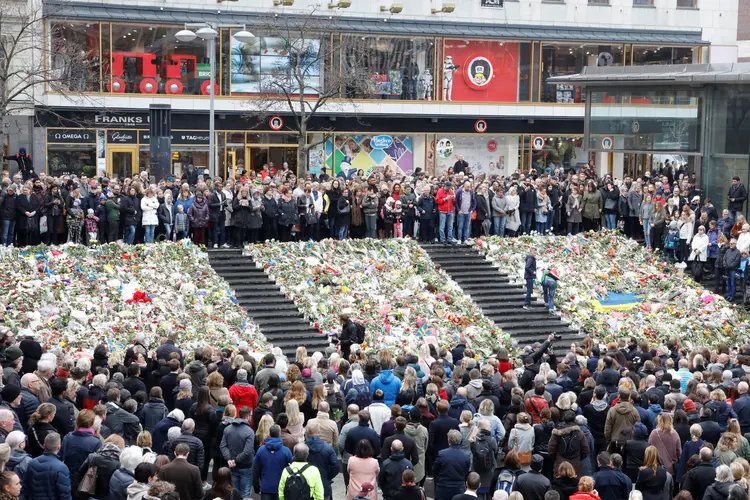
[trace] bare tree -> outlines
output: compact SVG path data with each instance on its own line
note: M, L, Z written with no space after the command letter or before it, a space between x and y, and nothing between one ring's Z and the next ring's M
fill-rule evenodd
M0 0L0 147L5 147L9 117L33 113L36 107L45 105L43 98L46 91L60 92L70 96L75 101L92 99L79 93L84 88L77 88L73 81L77 72L91 64L91 56L84 44L77 44L73 41L65 41L64 45L56 46L44 39L45 23L58 12L64 15L64 9L55 9L55 12L44 12L41 3L34 0Z
M296 135L298 147L297 158L299 175L306 174L309 150L320 143L308 143L307 136L312 120L323 111L346 111L356 116L357 106L353 97L373 93L364 63L365 51L357 47L350 48L342 55L339 49L340 16L321 12L315 7L302 13L285 16L267 15L254 26L256 38L247 44L232 40L232 94L244 93L242 85L235 89L235 81L250 81L246 91L254 95L247 103L252 110L248 114L263 121L277 113L292 114L293 120L289 127ZM280 56L272 66L261 66L259 56L270 53Z

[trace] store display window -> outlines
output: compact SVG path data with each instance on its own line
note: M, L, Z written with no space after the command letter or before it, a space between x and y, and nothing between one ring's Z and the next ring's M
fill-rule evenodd
M542 46L542 72L541 83L542 89L541 102L562 103L566 104L583 102L583 95L580 87L566 84L548 84L547 80L552 77L578 74L586 66L623 66L623 45L596 45L553 43L544 42Z
M101 86L100 27L99 22L53 22L51 26L51 55L49 63L48 85L52 91L77 92L100 92Z
M659 65L682 64L692 64L698 62L697 57L698 51L692 47L675 47L653 46L636 46L633 47L633 56L632 65L638 66L641 65Z
M48 161L47 175L54 177L60 177L66 175L86 175L90 177L96 176L97 170L96 166L97 162L96 145L87 146L81 145L55 145L49 144L47 153Z

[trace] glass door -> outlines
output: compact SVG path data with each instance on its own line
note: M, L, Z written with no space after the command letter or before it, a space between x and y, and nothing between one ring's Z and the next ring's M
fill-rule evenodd
M107 171L110 177L117 177L122 178L129 177L138 172L138 149L136 145L129 147L109 147L108 152Z

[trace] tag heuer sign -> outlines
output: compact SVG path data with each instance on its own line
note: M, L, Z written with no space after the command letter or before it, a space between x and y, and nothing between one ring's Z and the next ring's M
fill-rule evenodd
M503 6L503 0L481 0L481 6L483 7L502 8Z

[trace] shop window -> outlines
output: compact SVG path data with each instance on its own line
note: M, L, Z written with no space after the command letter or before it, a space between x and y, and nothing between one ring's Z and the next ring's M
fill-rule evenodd
M634 46L633 51L633 65L659 65L682 64L691 64L697 61L697 51L692 47L675 47L653 46Z
M623 66L623 50L621 45L580 45L556 43L544 43L542 51L542 92L541 101L557 103L583 103L583 94L580 87L564 84L548 84L547 81L550 77L577 74L586 66Z
M677 8L697 8L697 5L698 1L696 0L677 0Z
M182 27L166 27L138 25L112 24L111 76L105 83L105 91L116 93L191 95L208 95L210 82L210 62L207 43L199 38L189 42L180 42L174 36ZM215 43L217 50L216 67L219 68L218 49L219 44Z
M525 155L530 158L530 167L539 173L550 172L558 168L564 168L566 172L571 169L580 170L586 162L586 158L583 148L583 137L563 137L555 136L551 137L535 136L526 146Z
M86 23L55 22L51 23L51 55L49 63L48 85L52 91L89 92L99 92L101 79L100 36L99 23L95 22Z
M398 38L386 36L373 36L343 35L343 58L341 64L341 71L357 76L357 81L342 79L344 95L349 98L374 99L431 100L436 98L435 40L431 38Z
M54 177L60 177L66 175L86 175L92 178L96 176L97 171L96 166L97 160L96 149L96 145L86 146L49 145L47 154L48 158L48 162L47 175Z
M609 5L609 0L588 0L589 5Z
M633 5L636 6L653 6L654 4L654 0L633 0Z

